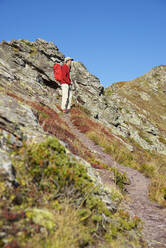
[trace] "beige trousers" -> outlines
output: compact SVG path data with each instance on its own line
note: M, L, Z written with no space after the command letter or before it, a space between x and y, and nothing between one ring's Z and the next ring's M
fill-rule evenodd
M72 85L70 84L71 85L65 84L61 84L62 94L62 100L61 109L63 110L67 110L65 109L69 110L71 108L72 94L72 88L71 90Z

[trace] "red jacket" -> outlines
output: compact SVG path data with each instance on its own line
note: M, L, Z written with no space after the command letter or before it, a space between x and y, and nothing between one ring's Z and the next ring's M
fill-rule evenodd
M71 84L70 73L70 68L65 64L64 64L61 69L62 69L62 77L61 84Z

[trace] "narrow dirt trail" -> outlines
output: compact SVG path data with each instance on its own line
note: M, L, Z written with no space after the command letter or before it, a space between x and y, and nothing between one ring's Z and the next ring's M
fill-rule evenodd
M131 216L137 216L141 218L144 224L143 232L145 239L149 241L149 247L158 248L166 248L166 209L162 209L157 203L151 202L148 198L148 188L151 180L147 178L136 170L121 165L115 162L110 155L104 153L102 147L96 145L90 140L73 125L68 115L64 115L63 118L71 130L84 145L98 156L102 162L112 167L117 168L121 172L126 174L130 181L130 185L127 185L126 187L129 200L124 201L123 205L128 212L129 212ZM109 182L109 178L108 171L104 170L99 170L103 183L107 181L107 185Z

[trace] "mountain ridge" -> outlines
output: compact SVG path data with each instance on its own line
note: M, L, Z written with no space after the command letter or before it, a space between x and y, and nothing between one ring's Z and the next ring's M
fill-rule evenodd
M88 230L87 237L80 236L74 247L83 247L87 244L91 247L100 247L103 243L108 247L164 247L164 211L156 210L160 206L165 206L166 191L165 178L166 144L165 140L166 134L164 112L166 104L165 99L166 66L156 67L142 77L129 82L117 83L104 89L98 78L91 74L81 62L73 62L71 76L74 83L73 94L73 106L69 116L65 116L60 112L61 92L60 85L54 80L52 68L54 64L63 62L64 56L52 42L48 42L38 38L35 42L23 40L4 41L0 43L0 129L1 174L6 176L0 180L3 190L1 194L1 210L8 211L0 213L3 218L4 232L0 241L5 248L5 239L12 248L15 242L22 247L26 245L23 238L11 239L12 231L7 231L11 216L19 207L24 211L23 215L15 216L21 221L28 221L30 216L36 226L40 223L32 214L40 212L39 216L42 220L44 214L51 217L55 208L54 194L59 200L58 204L66 204L63 197L66 195L74 205L78 207L77 201L87 202L81 210L81 217L85 222L79 222L80 230L93 226L92 237ZM78 187L74 173L78 174L82 167L76 164L78 171L72 172L71 163L66 156L81 161L86 168L92 180L101 180L103 170L103 178L101 190L96 192L106 203L108 209L100 208L101 201L94 195L84 195L84 188L87 180L85 170L81 178L82 187L77 200L72 193L76 191L72 186L70 179L75 181L74 187ZM52 176L46 168L49 164L52 175L58 174L62 183L65 176L69 189L64 185L57 194L57 183L51 180L51 184L56 190L45 190L50 187L47 176ZM135 197L135 203L124 205L134 219L121 210L120 204L125 198L124 192L128 189L132 191L127 194ZM140 231L140 221L134 215L140 212L141 216L145 222L144 239L148 238L147 242L144 241ZM41 203L37 194L37 190L44 196L49 198L47 204ZM48 247L53 247L55 241L51 236L46 235L45 243L49 241ZM115 162L124 168L122 172L111 168ZM138 190L143 181L147 183L146 191L142 199L143 189ZM39 235L32 232L34 236L33 245L35 245L41 234L39 226ZM156 201L161 205L148 203L148 193L151 199ZM146 178L138 172L124 166L131 167L138 170L151 179ZM49 224L43 221L43 227L47 233ZM33 196L37 205L27 195L28 190ZM58 145L57 141L49 139L56 137L64 148ZM70 177L66 176L66 171L63 171L63 163L66 170L70 172ZM150 228L153 224L155 233L150 235ZM148 211L152 211L156 217L154 221ZM99 244L95 243L93 235L97 235ZM53 152L57 151L57 167ZM36 197L33 193L33 182L35 182ZM14 219L14 223L20 228L20 222ZM12 192L12 187L17 188L18 194ZM59 174L58 166L61 166L63 175ZM136 182L140 175L141 180L139 186ZM129 181L125 175L124 171L128 171ZM143 210L140 205L139 201L146 206ZM95 212L95 217L90 207L91 203ZM56 222L50 223L52 231ZM100 201L99 205L94 205L94 201ZM34 174L30 174L29 168L31 168ZM9 189L5 191L5 185L8 185ZM50 213L48 206L50 201L51 206ZM105 230L103 222L108 226ZM43 206L49 211L44 212ZM101 238L104 233L106 239ZM105 192L102 187L108 188ZM38 247L43 247L42 242ZM10 208L6 209L7 203ZM103 210L104 216L100 215ZM31 163L36 169L31 167ZM29 222L28 227L32 227ZM155 235L159 229L159 234Z

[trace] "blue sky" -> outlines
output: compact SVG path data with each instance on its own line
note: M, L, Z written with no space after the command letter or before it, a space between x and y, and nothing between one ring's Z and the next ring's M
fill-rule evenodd
M157 65L166 64L166 0L86 0L82 1L76 0L30 0L26 1L20 0L0 0L0 41L4 40L9 41L13 39L26 39L32 41L38 38L42 38L48 41L53 41L66 56L71 56L77 61L82 61L90 72L98 77L103 85L107 86L115 82L131 80L147 72Z

